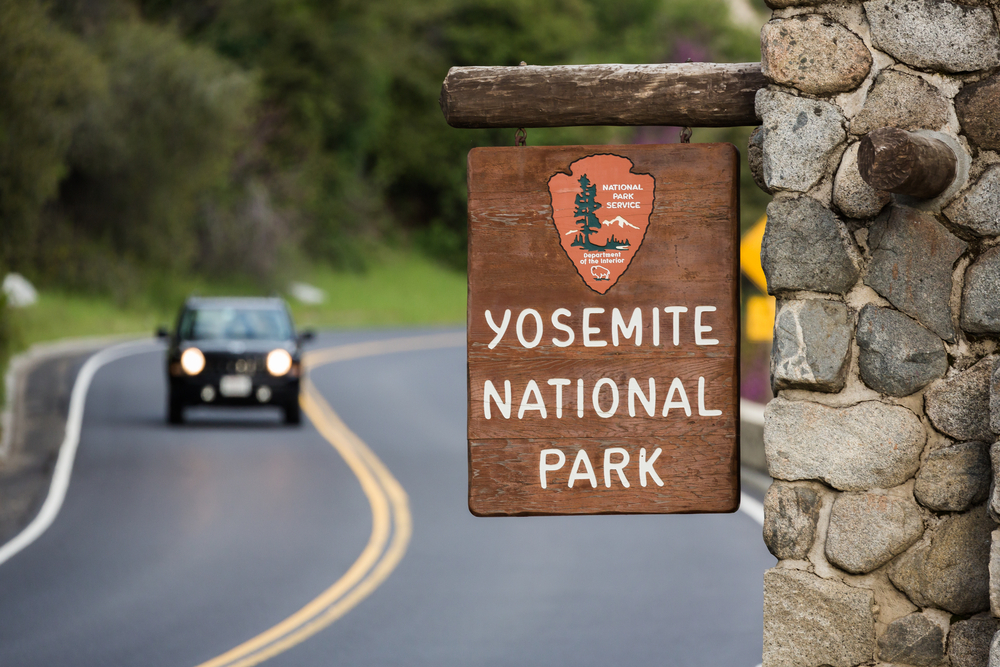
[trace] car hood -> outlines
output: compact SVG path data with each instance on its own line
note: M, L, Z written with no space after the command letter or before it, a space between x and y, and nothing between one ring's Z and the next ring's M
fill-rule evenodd
M179 346L181 350L191 347L196 347L205 353L228 353L237 355L248 353L252 354L256 353L263 354L280 347L294 353L296 347L293 341L262 340L186 340L180 342Z

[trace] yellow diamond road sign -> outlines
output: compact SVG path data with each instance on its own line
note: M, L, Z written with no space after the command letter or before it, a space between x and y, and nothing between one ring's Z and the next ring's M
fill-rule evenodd
M745 333L747 339L753 341L766 341L772 339L775 308L775 299L767 294L766 277L762 267L760 257L762 241L766 226L766 216L764 216L743 236L740 247L741 270L764 294L751 296L747 299L746 310Z

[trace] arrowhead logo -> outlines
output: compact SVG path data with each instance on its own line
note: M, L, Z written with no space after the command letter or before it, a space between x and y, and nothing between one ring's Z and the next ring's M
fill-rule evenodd
M606 293L626 271L643 241L653 208L655 180L652 175L632 173L633 163L628 158L609 154L600 154L579 159L571 164L569 173L556 173L549 179L548 186L551 198L553 219L562 247L586 285L600 294Z

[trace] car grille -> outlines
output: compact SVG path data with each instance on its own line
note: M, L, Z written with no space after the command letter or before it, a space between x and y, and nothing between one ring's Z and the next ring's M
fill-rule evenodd
M206 355L206 369L214 373L223 374L239 374L252 376L257 374L266 372L266 357L262 355L242 355L238 356L228 355Z

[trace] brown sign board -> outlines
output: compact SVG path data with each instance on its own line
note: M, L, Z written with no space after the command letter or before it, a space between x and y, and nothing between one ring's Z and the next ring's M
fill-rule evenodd
M470 511L479 516L573 514L731 512L739 506L738 293L738 151L730 144L477 148L469 153L468 442Z

